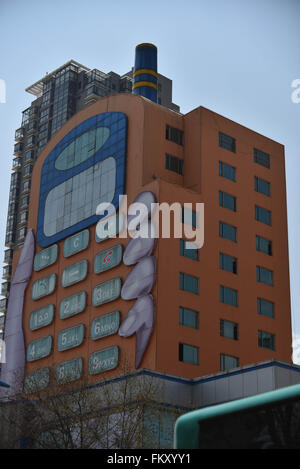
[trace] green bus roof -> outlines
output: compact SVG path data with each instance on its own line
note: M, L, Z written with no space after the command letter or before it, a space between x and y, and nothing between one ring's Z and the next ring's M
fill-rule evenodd
M300 395L300 384L299 384L263 393L253 396L207 407L186 413L178 418L175 424L174 441L174 448L179 449L190 449L198 447L198 423L202 420L219 417L228 414L245 410L251 408L262 406L278 402L282 400L291 399L295 398Z

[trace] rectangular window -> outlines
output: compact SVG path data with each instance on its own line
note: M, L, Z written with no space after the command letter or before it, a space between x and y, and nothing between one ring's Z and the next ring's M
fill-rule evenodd
M235 357L223 354L221 354L220 357L220 365L221 371L226 371L230 370L239 366L239 359Z
M221 161L219 161L219 176L223 177L235 182L236 180L236 168L228 164Z
M190 327L196 329L198 329L198 312L187 308L181 307L179 309L179 324L185 326Z
M232 273L237 274L237 258L233 257L229 255L223 254L225 253L220 253L219 258L219 263L220 269L225 270Z
M257 313L271 318L274 318L274 303L270 301L266 300L262 298L257 298Z
M199 260L199 250L195 244L191 242L181 239L180 240L180 255L195 260Z
M34 151L32 150L30 150L25 153L25 157L24 159L25 161L29 161L33 159L34 159Z
M180 361L196 365L198 364L198 347L193 346L185 344L179 343L179 361Z
M233 152L236 152L236 141L234 138L220 132L219 133L219 146Z
M264 331L259 330L258 333L258 346L261 347L266 348L271 350L275 350L275 335Z
M267 168L270 168L270 156L262 151L254 148L254 162L255 162Z
M223 222L219 222L219 236L226 239L230 240L234 242L237 242L237 228L233 226Z
M261 193L265 195L270 196L270 183L264 180L257 177L254 177L254 185L255 191Z
M183 160L175 156L174 156L167 154L165 156L165 169L167 169L181 175L183 175Z
M192 226L194 228L196 228L198 226L197 221L197 212L193 210L191 210L185 207L182 207L182 223L185 224Z
M256 238L256 250L264 253L271 256L272 254L272 241L265 238L261 237L257 235Z
M166 125L166 139L180 145L184 145L184 133L182 130Z
M222 207L229 209L233 211L236 211L236 197L221 191L219 191L219 205Z
M233 322L221 319L220 322L220 336L227 338L233 339L234 340L238 340L238 324Z
M257 206L255 206L255 218L256 220L266 224L269 225L271 225L271 211L268 210L264 208Z
M198 278L184 273L180 273L180 289L191 293L198 294L199 286L199 282Z
M233 306L237 307L238 305L238 294L237 290L232 289L228 287L222 286L220 286L220 302Z
M257 265L256 270L257 281L268 285L273 286L273 272L270 270L263 267L258 266Z
M20 204L21 208L23 206L25 206L29 204L29 196L24 196L26 197L22 197L21 200L21 206Z

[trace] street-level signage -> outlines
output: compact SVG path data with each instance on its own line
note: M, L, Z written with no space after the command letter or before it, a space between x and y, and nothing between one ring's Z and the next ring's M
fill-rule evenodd
M54 306L55 305L51 304L34 311L30 314L30 317L29 326L32 331L39 329L48 325L51 324L54 318Z
M34 269L35 271L39 271L55 263L57 259L58 251L58 247L56 243L48 248L41 251L35 255L34 260Z
M81 378L82 374L83 366L83 361L81 357L74 359L63 362L59 364L56 368L56 379L58 383L69 382L76 380Z
M51 336L48 336L41 338L29 343L27 350L27 361L31 362L39 359L47 357L51 352L52 346L52 338Z
M25 394L31 394L37 392L38 392L44 389L49 385L50 375L50 369L48 368L43 368L35 371L29 374L25 377L24 384L24 390Z
M33 283L32 290L32 298L33 300L37 300L52 293L55 289L56 285L56 274L52 274L37 280Z
M79 324L70 328L60 331L58 335L58 343L57 345L58 351L62 351L79 346L80 345L81 345L84 339L84 326L83 324Z
M73 316L82 312L83 312L86 306L86 292L83 291L68 297L62 300L60 304L59 315L60 319L65 319L71 316Z
M62 277L62 285L63 287L67 287L74 284L79 282L85 279L87 275L88 264L88 260L83 260L79 262L68 267L63 270Z
M95 352L90 355L89 362L89 374L93 375L110 370L114 369L118 366L119 358L119 346L114 346Z
M114 278L98 285L93 289L92 298L92 302L93 306L98 306L116 299L120 296L121 288L121 278Z
M96 318L92 321L91 328L91 339L96 340L117 333L119 328L120 322L120 311L115 311Z
M63 253L64 257L69 257L87 248L89 243L89 230L87 229L77 233L77 234L67 238L66 239L64 243L64 248Z
M120 263L122 259L122 245L117 245L110 248L100 252L95 256L94 263L94 272L97 273L101 273L110 269L120 264Z

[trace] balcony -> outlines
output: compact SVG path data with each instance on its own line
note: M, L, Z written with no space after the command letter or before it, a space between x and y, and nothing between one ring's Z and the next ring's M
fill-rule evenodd
M11 265L7 265L3 267L3 279L7 279L6 280L10 278L11 276L12 271L12 267Z
M6 232L5 242L5 246L9 248L11 248L14 244L14 232L12 231L8 231L10 232Z
M18 129L15 132L15 141L20 142L24 137L24 128L22 127Z
M26 142L26 149L28 149L34 147L35 143L35 137L36 136L32 135L30 136L29 136Z
M30 162L34 161L34 151L32 150L28 150L30 151L27 151L24 158L24 162L25 164Z
M29 113L28 113L29 115L28 116L29 120L36 118L38 113L38 108L34 106L34 107L29 108Z
M33 120L35 121L30 121L27 129L27 135L31 135L37 132L37 121Z
M2 328L3 330L5 323L5 315L1 315L3 316L0 316L0 328ZM0 301L2 301L1 299ZM6 302L6 299L5 300Z
M5 312L7 307L7 300L6 298L2 298L1 300L0 298L0 312ZM1 319L5 316L0 316L0 329L1 327Z
M4 282L3 284L2 282L1 290L1 294L2 296L6 296L6 298L9 294L10 288L10 282Z
M85 98L85 104L88 104L97 101L99 98L107 96L107 92L105 88L102 86L96 86L95 84L91 84L87 89Z
M27 224L28 217L28 213L27 211L22 213L21 213L19 222L18 224L20 227Z
M4 256L4 263L9 264L12 262L13 254L13 250L11 249L7 249L6 251L5 249Z
M13 163L12 167L13 171L19 171L21 169L22 163L22 159L20 158L15 158L13 159Z
M21 228L18 233L17 238L18 243L23 243L25 239L26 235L26 226L25 228Z
M21 142L19 142L14 145L14 150L13 154L16 156L18 156L22 153L23 145Z
M20 209L23 209L28 207L29 203L29 196L25 196L21 198L20 205Z
M29 165L25 167L23 175L23 179L25 179L30 178L32 173L33 167L32 165Z

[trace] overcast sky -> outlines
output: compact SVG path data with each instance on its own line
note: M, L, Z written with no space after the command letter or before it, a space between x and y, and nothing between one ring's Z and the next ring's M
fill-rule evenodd
M5 228L15 129L21 125L21 111L29 106L34 97L24 91L27 87L71 58L91 68L98 68L105 72L113 71L123 74L133 66L135 45L142 42L152 42L158 46L158 71L173 80L173 101L179 104L183 113L202 105L285 145L288 209L290 266L293 330L300 335L300 241L299 204L300 200L299 155L300 104L293 103L291 97L293 80L300 79L300 26L300 0L126 0L84 0L0 0L0 33L1 55L0 80L6 80L6 103L0 103L0 156L1 160L0 183L0 251L4 246Z

